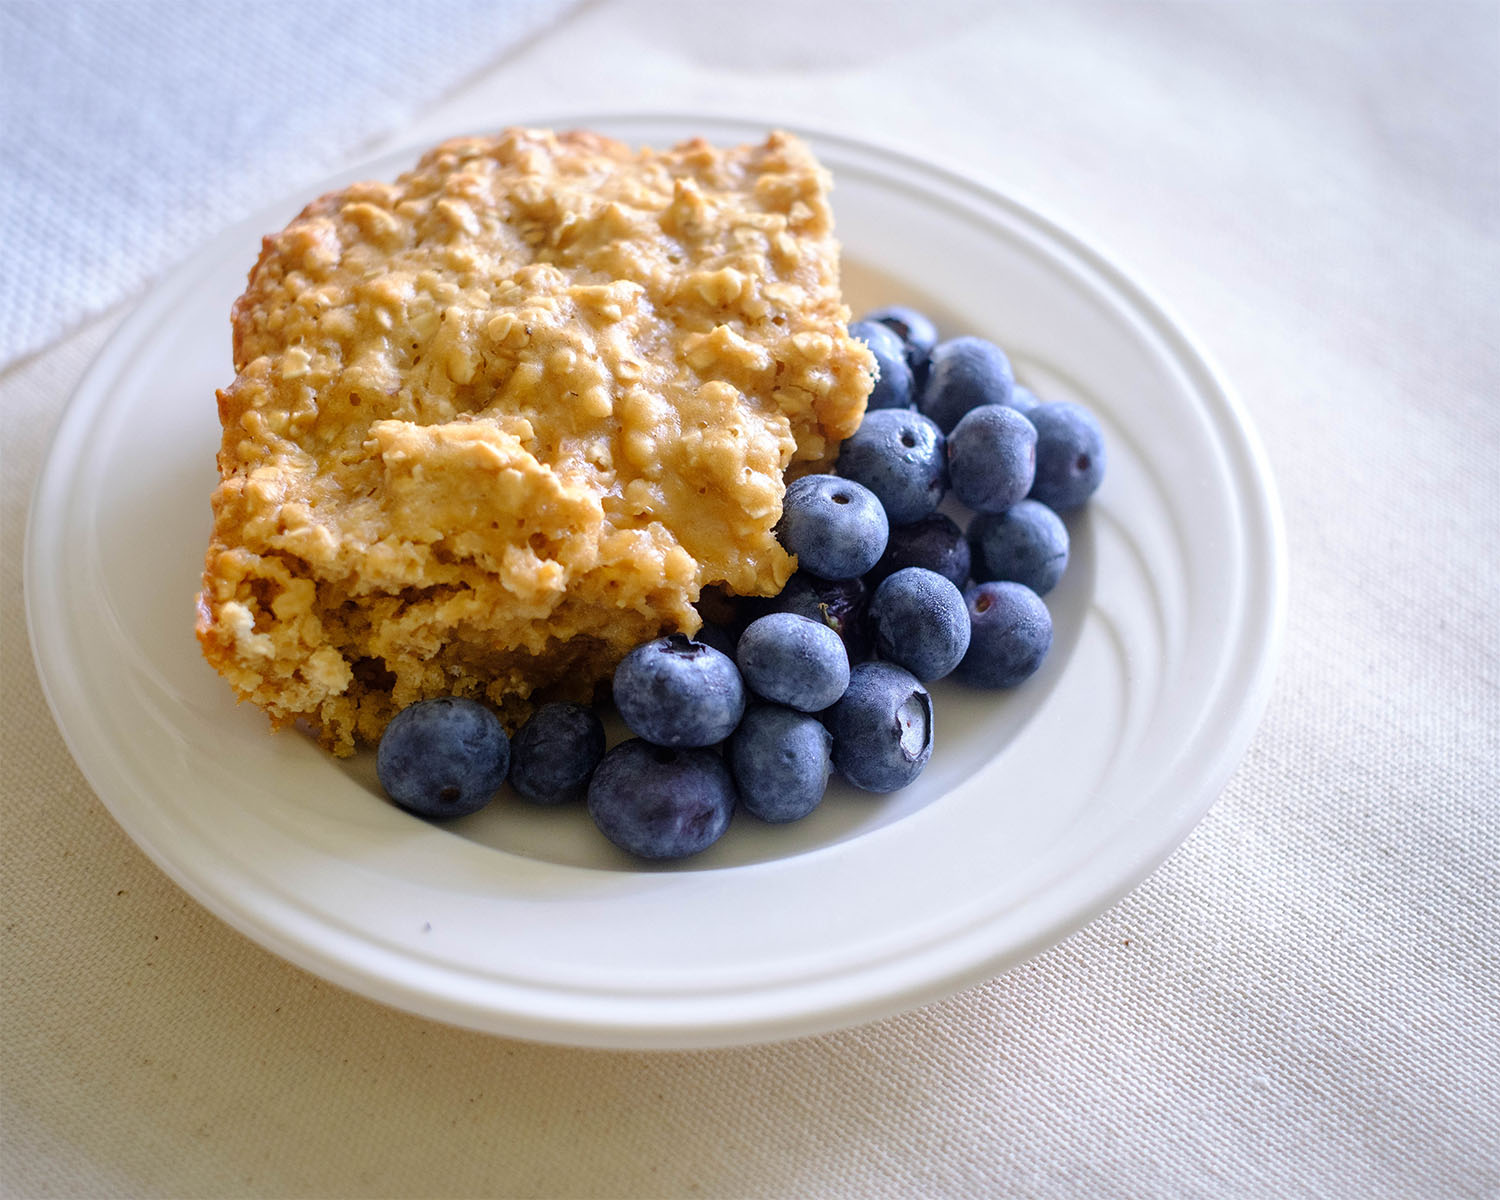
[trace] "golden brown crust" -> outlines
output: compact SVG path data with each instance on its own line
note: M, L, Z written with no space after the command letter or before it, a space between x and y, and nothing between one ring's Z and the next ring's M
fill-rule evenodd
M874 361L847 333L824 172L796 138L774 133L761 145L718 150L701 141L640 153L598 134L509 129L493 139L460 139L439 145L395 183L360 183L312 202L286 229L268 237L233 312L234 383L217 394L224 435L196 630L208 661L277 725L303 718L336 753L377 737L400 706L440 693L487 697L513 725L535 694L587 697L630 647L664 630L697 628L692 602L711 583L745 594L774 594L792 567L770 532L780 513L784 475L824 466L861 419Z

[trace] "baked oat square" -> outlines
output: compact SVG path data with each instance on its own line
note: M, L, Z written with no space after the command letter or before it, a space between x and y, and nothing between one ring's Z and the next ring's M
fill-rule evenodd
M799 139L777 132L760 145L718 149L702 141L641 152L593 133L509 129L495 138L451 140L393 183L361 183L317 200L265 245L233 312L235 382L218 394L223 433L212 533L198 605L197 636L210 663L278 726L303 719L336 754L377 738L395 711L422 698L450 694L487 698L513 726L539 698L587 699L631 647L664 631L697 629L694 601L709 584L747 595L776 594L793 566L773 537L786 477L825 466L861 419L875 366L865 346L848 336L825 173Z

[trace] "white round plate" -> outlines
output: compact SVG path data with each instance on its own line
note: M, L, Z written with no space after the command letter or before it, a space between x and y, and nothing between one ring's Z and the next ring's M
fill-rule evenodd
M200 658L192 630L219 435L214 390L231 380L227 317L264 232L284 225L310 196L361 177L391 178L417 157L406 151L367 164L230 229L151 293L102 351L67 409L39 481L28 530L25 595L38 668L58 722L79 765L121 826L179 885L233 926L290 961L360 993L432 1018L522 1038L620 1048L717 1046L809 1034L892 1014L996 974L1073 932L1152 871L1201 819L1245 749L1267 699L1284 600L1284 554L1271 476L1242 409L1182 331L1134 284L1091 249L1019 204L939 168L844 138L806 134L836 179L835 206L852 309L899 301L927 309L946 331L986 335L1011 350L1020 377L1045 397L1083 400L1100 416L1108 439L1109 474L1089 508L1070 520L1075 557L1052 595L1055 647L1038 675L1011 693L987 694L936 684L936 753L916 785L886 797L836 786L809 819L769 828L741 814L710 852L671 867L646 867L608 846L582 811L530 809L506 794L482 812L441 828L404 815L381 798L369 755L336 762L296 731L273 735ZM729 120L618 116L574 122L638 143L667 144L698 133L718 141L757 140L765 128Z

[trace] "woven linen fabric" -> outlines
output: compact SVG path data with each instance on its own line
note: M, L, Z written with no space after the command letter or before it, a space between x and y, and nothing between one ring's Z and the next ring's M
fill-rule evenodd
M2 0L0 11L0 242L5 247L0 282L0 366L39 348L134 290L221 227L343 159L351 148L394 127L564 12L573 0L423 0L407 4L372 4L349 0L229 2L225 0Z
M1496 909L1500 850L1500 471L1500 10L1493 4L1047 4L1006 6L762 6L735 37L683 18L684 5L603 2L580 12L403 132L433 139L525 95L532 113L659 107L799 121L895 144L1016 193L1105 251L1169 302L1235 384L1266 444L1285 510L1292 571L1284 655L1267 715L1241 766L1199 828L1168 862L1115 908L1034 961L940 1003L859 1028L777 1045L698 1053L609 1053L534 1045L446 1028L363 1000L283 963L200 910L119 832L70 761L32 671L21 608L20 549L27 496L66 396L109 331L101 321L0 378L0 762L0 1187L11 1196L1177 1198L1492 1198L1500 1194L1500 978Z

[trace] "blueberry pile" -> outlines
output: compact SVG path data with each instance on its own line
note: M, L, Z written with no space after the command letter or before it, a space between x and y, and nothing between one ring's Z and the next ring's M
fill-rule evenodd
M491 710L473 700L448 697L412 704L389 724L376 756L380 781L394 803L427 819L459 816L484 806L507 778L523 800L544 806L582 801L608 840L644 859L676 859L703 851L723 834L736 807L771 824L799 820L819 805L834 770L856 788L883 794L915 781L933 753L934 705L926 685L948 676L977 688L1014 688L1037 670L1052 644L1052 621L1042 596L1056 586L1068 564L1069 536L1060 514L1082 507L1098 487L1106 464L1102 433L1090 411L1070 402L1045 402L1016 381L1008 356L995 344L970 336L941 341L932 321L899 305L875 311L849 328L871 348L879 373L864 422L842 446L835 473L804 476L788 486L777 534L800 568L776 599L738 601L729 620L705 625L694 638L674 633L635 648L612 679L613 703L633 737L609 749L598 713L577 703L544 704L509 740ZM965 530L938 507L950 496L971 512Z

